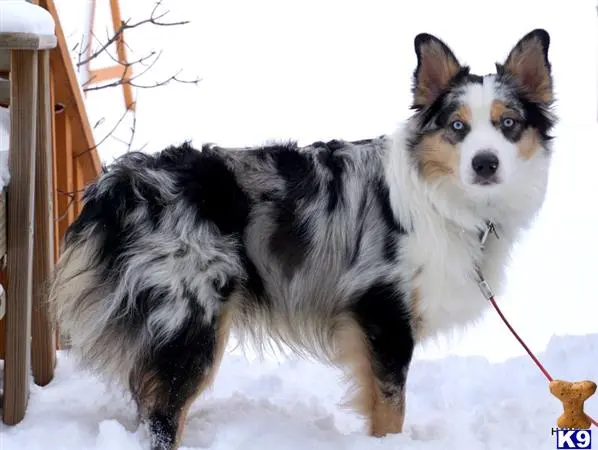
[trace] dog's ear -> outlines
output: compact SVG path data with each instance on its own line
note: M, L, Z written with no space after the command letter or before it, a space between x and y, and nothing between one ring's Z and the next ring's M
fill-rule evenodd
M505 62L502 66L497 64L497 71L500 73L506 73L512 75L517 81L524 94L531 100L538 103L550 103L553 98L551 67L548 57L548 51L550 43L550 36L544 29L535 29L524 36L514 47L509 54Z
M414 72L413 79L413 108L418 109L431 105L445 89L449 86L451 81L461 70L461 66L454 54L446 44L436 37L426 33L421 33L416 36L414 40L415 51L417 58L417 66Z

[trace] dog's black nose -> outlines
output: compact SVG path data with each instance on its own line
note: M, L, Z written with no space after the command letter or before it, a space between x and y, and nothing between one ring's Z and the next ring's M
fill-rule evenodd
M499 164L499 160L497 156L493 153L488 151L484 151L477 154L472 160L472 165L473 169L478 176L485 179L489 178L495 174L498 168Z

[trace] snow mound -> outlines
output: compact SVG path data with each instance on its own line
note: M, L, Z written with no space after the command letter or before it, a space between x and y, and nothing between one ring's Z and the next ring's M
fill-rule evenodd
M455 356L439 359L414 361L408 383L406 433L379 439L366 436L362 418L340 406L347 388L338 370L304 360L288 360L281 362L270 360L251 362L242 356L227 354L212 389L197 399L190 410L181 444L181 449L252 450L271 448L290 450L321 449L333 450L408 449L444 450L459 449L509 450L556 448L550 432L561 412L560 402L549 393L546 381L528 357L518 357L499 363L492 363L480 356L465 357ZM93 377L77 370L65 352L59 352L56 379L46 387L33 386L28 413L22 423L14 427L0 426L3 450L23 450L94 449L101 450L148 449L149 440L145 428L137 424L134 406L120 390L108 388ZM598 367L595 362L598 351L598 334L582 336L553 337L541 359L555 377L569 380L598 379ZM587 412L598 417L598 398L590 398L586 404Z

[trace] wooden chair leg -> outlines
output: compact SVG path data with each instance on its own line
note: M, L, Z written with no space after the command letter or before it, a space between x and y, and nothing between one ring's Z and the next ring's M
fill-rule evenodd
M53 377L56 358L56 348L55 331L49 316L46 300L46 287L51 275L54 262L54 239L52 163L51 111L49 77L49 51L40 51L39 55L38 68L39 75L38 82L38 117L36 147L35 208L34 255L33 272L33 291L31 361L33 377L36 384L44 386L49 383Z
M32 293L34 199L35 156L38 65L38 56L36 51L24 50L12 50L11 55L11 72L9 164L11 179L8 189L7 210L7 276L8 280L6 312L6 342L4 378L3 419L6 424L16 424L23 419L28 399Z

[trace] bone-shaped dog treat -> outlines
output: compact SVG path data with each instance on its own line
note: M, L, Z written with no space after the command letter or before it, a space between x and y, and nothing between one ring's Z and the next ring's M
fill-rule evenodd
M594 394L597 388L597 384L591 381L570 382L559 380L553 380L549 386L550 392L562 402L564 407L564 413L557 419L557 427L562 428L589 429L592 423L590 419L584 412L584 403L590 396Z

